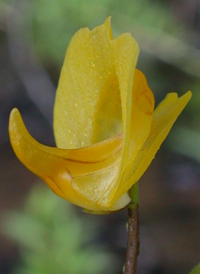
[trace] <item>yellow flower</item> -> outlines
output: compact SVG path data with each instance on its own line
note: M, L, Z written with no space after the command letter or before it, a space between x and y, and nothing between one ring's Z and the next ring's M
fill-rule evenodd
M61 74L57 91L54 112L54 130L57 148L48 147L39 143L30 136L17 109L12 110L10 117L9 130L11 143L18 158L26 167L42 179L56 194L72 203L91 211L114 211L125 207L130 201L128 191L140 178L150 164L161 144L166 137L175 121L192 96L190 91L178 99L177 93L169 93L154 112L154 97L143 74L135 68L139 52L138 44L128 32L113 39L109 17L104 24L95 28L91 31L87 28L80 29L73 37L68 48Z

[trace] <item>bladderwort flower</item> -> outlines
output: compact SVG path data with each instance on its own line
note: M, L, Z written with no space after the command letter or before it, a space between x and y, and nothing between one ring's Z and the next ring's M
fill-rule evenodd
M56 95L54 111L54 131L57 148L42 145L32 138L28 132L17 109L13 109L10 116L9 127L10 140L15 153L19 159L27 168L38 176L59 196L74 204L94 212L104 212L115 211L125 207L130 202L129 189L138 181L150 164L175 121L192 96L190 91L178 99L177 93L169 93L154 111L154 97L142 72L135 68L139 53L139 48L137 43L129 33L124 33L113 39L109 17L104 23L91 31L87 28L80 29L73 37L68 47L62 70Z

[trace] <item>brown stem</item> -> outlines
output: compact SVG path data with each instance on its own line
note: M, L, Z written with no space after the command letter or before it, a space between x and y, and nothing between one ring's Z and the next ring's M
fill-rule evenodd
M127 249L125 265L124 274L134 274L136 273L137 263L137 257L139 254L139 221L138 204L131 203L128 207L128 238Z

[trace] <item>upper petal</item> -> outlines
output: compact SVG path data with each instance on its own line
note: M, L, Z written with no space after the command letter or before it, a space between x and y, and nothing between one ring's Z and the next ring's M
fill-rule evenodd
M122 131L121 124L121 103L118 79L116 74L115 61L112 47L110 43L112 40L112 33L110 23L110 18L108 18L103 25L96 27L91 31L87 28L80 29L74 36L70 42L62 69L56 96L54 112L54 130L57 146L61 148L78 148L87 146L101 141L118 134Z

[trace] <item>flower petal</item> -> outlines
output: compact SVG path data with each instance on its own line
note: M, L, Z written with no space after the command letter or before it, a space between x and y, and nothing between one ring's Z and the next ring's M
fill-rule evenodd
M130 137L130 144L129 148L128 161L133 159L136 155L138 151L142 146L149 135L150 132L153 115L154 106L155 102L153 93L148 86L146 79L143 73L135 68L134 77L132 92L132 107L131 114Z
M33 139L28 132L25 127L20 114L17 109L13 109L10 115L9 126L9 131L11 143L15 153L21 162L31 171L45 181L52 190L58 195L64 198L64 194L61 188L55 182L55 178L59 176L58 172L61 168L62 160L52 153L57 149L44 146L40 144ZM66 181L65 185L68 184L69 188L68 187L69 195L73 198L74 195L73 190L70 186L71 178L70 173L66 169L65 174L65 181Z
M103 199L104 203L108 206L110 205L110 202L114 196L122 177L122 173L127 161L130 141L130 124L132 104L132 91L134 72L138 57L139 53L139 48L137 43L134 39L128 32L119 36L115 39L109 42L111 43L115 67L120 93L121 106L122 116L122 123L123 141L121 161L120 166L116 180L111 183L107 189L107 192L104 194ZM110 100L114 100L111 97ZM113 113L110 115L114 115Z
M110 23L110 17L103 24L95 28L91 31L87 28L83 28L76 33L69 44L62 70L57 91L54 112L54 130L57 146L61 148L78 148L88 146L109 138L118 134L122 131L121 114L121 103L118 79L116 74L115 65L112 47L110 43L112 40L112 33Z
M160 146L168 134L170 130L177 118L184 108L190 99L192 94L189 90L186 94L179 98L176 93L172 93L168 94L164 100L160 103L154 112L152 125L150 134L146 141L137 154L135 158L130 161L123 175L120 185L116 194L113 200L113 202L117 201L122 194L127 192L131 188L133 184L137 182L149 166Z
M132 97L131 95L132 100L131 111L130 116L131 114L130 134L127 138L123 138L123 142L125 149L128 148L128 155L123 154L120 167L116 181L113 182L115 183L110 185L103 197L107 204L111 206L110 202L113 198L118 189L119 185L121 185L122 176L127 165L131 160L135 158L138 152L148 137L150 133L152 120L153 116L154 104L155 103L153 94L148 85L145 77L143 73L135 68L132 90ZM125 140L129 140L129 146L125 141Z
M134 72L139 54L139 48L137 43L134 39L128 32L119 36L111 42L114 56L116 73L118 78L121 99L122 117L123 142L122 154L122 158L121 169L126 163L126 158L128 154L128 150L130 141L130 127L131 117L132 101L133 103L132 96L132 92Z
M13 109L10 116L9 129L11 143L16 154L20 161L31 171L45 181L50 188L59 196L75 204L90 210L107 210L107 204L104 205L102 197L110 183L116 178L121 156L122 135L119 135L90 147L68 150L49 147L40 144L30 136L25 127L19 112L17 109ZM130 201L128 200L124 206Z

